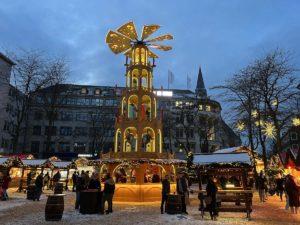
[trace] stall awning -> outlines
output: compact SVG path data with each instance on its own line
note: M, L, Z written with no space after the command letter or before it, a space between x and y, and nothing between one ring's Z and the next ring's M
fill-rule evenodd
M70 168L75 168L76 166L73 162L69 161L52 161L51 163L54 167L55 168L67 169Z
M213 153L211 154L195 154L194 157L193 163L197 165L220 164L224 164L239 163L251 165L251 162L250 157L248 153Z
M0 157L0 165L5 165L8 160L8 157Z
M24 166L33 167L46 166L48 163L48 159L22 159L22 161L24 165Z

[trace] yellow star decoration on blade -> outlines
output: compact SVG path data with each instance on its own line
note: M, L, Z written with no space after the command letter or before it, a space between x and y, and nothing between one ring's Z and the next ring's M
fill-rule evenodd
M236 124L236 128L240 131L244 130L245 126L246 125L242 122L240 121Z
M274 127L273 123L269 122L265 122L264 126L262 130L265 136L267 136L269 138L275 138L275 125Z
M300 126L300 118L293 118L292 121L293 125L296 126Z

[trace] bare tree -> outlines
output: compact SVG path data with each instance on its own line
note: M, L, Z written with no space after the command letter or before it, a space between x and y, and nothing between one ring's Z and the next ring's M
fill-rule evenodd
M72 89L72 85L63 84L66 80L69 74L67 63L64 59L60 58L55 58L49 61L48 60L45 70L45 76L48 78L47 87L46 87L39 91L37 101L39 105L45 112L47 121L46 138L46 149L45 153L46 155L50 152L52 137L56 135L56 131L54 126L54 122L58 119L59 110L63 104L65 98L69 96L68 92Z
M110 110L105 110L98 108L97 107L94 111L90 112L90 121L89 119L90 127L89 137L92 145L91 150L93 155L97 154L97 149L102 151L104 147L107 143L110 137L109 133L108 132L114 129L114 122L115 122L111 115L112 115Z
M48 78L45 74L45 58L40 52L34 51L23 51L19 54L11 54L10 58L12 58L16 63L12 71L13 77L12 82L15 88L13 96L14 98L13 104L15 109L14 118L11 118L11 123L14 127L10 131L12 138L12 147L14 152L16 152L18 145L22 127L25 122L26 127L28 117L28 113L30 109L32 100L38 91L45 86L48 82ZM24 131L24 138L26 138L27 129L25 128ZM22 149L24 149L24 145Z

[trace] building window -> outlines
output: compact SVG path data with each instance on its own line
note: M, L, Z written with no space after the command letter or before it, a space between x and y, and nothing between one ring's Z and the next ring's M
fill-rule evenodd
M59 151L62 152L70 152L71 147L70 146L70 142L59 142Z
M183 138L183 130L181 129L177 129L176 132L176 137L179 138Z
M60 127L60 135L63 136L71 136L72 134L72 127Z
M51 152L55 152L55 142L50 142L49 151ZM44 142L44 151L48 150L46 149L47 147L47 142Z
M210 112L211 110L211 106L210 105L206 105L206 111Z
M79 121L87 121L88 119L88 113L77 113L76 116L76 120Z
M297 144L292 144L292 149L299 149L299 145Z
M193 123L194 122L194 118L193 115L187 115L187 122L189 123Z
M1 148L8 148L9 144L9 140L7 139L2 138L1 144Z
M40 142L38 141L32 141L31 146L31 152L35 153L39 153Z
M192 138L194 138L194 130L192 129L190 129L189 137Z
M34 114L34 120L42 120L43 118L43 112L39 111L35 111Z
M198 108L199 111L203 111L203 105L199 105Z
M62 112L61 115L61 120L66 121L72 121L73 119L73 113L69 112Z
M101 95L101 90L98 88L96 88L95 91L95 95Z
M87 136L88 134L88 128L86 127L75 127L75 128L74 132L75 136Z
M190 147L192 151L195 151L195 143L190 143Z
M45 135L49 135L54 136L56 135L56 126L46 126L45 131Z
M33 126L33 135L41 135L41 126Z
M296 132L291 132L291 140L298 140L298 136Z
M85 88L81 88L81 92L79 93L84 94L88 94L88 92L87 88L83 87Z
M3 130L5 131L9 131L10 125L11 124L7 121L4 121L4 125Z

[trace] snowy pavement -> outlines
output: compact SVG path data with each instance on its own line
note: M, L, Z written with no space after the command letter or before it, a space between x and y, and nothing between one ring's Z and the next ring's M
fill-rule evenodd
M245 213L221 213L217 221L211 221L207 212L202 220L198 208L198 201L195 196L191 196L191 205L187 207L188 215L176 215L160 214L160 202L140 204L134 204L114 203L114 213L107 215L101 215L97 214L89 215L83 215L74 209L75 193L70 192L66 192L65 201L65 208L62 220L58 222L46 222L44 213L46 201L46 195L42 196L41 201L35 202L27 200L24 193L19 193L13 192L9 194L12 198L8 201L0 201L0 225L9 224L13 225L22 224L30 225L45 224L85 224L115 224L120 225L124 224L149 225L159 224L163 225L172 224L190 224L207 225L205 224L226 225L246 224L253 225L293 225L300 224L300 214L296 215L284 210L284 203L280 201L277 196L271 197L264 203L259 202L256 194L254 198L254 208L251 221L246 220Z

